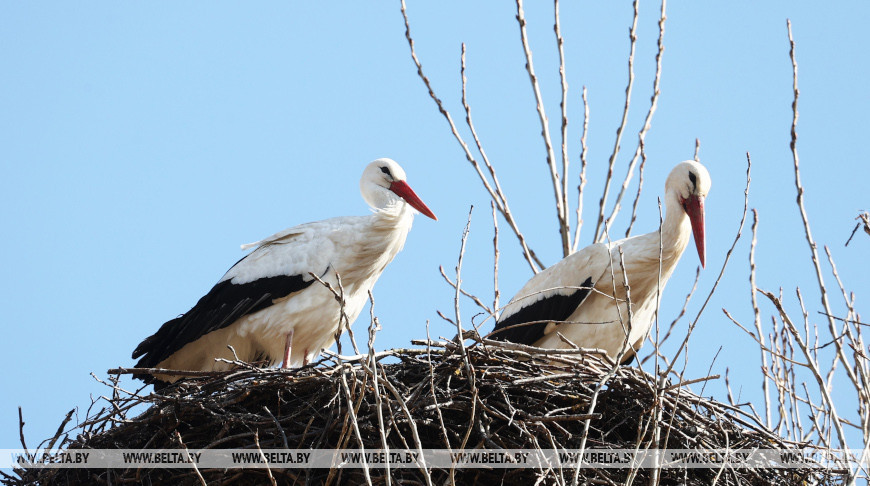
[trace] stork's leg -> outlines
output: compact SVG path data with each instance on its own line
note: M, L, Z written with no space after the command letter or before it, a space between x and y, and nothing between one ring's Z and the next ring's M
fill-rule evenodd
M286 369L289 368L289 364L291 356L291 348L294 332L292 329L287 333L286 337L283 362L281 366L282 369Z

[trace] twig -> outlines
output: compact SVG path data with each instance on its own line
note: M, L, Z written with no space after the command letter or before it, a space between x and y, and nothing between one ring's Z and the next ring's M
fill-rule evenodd
M794 166L795 184L797 192L796 201L803 224L806 238L810 251L814 269L817 277L821 298L822 305L825 311L829 315L833 314L830 307L827 296L827 290L824 282L823 273L819 261L816 242L813 237L805 208L803 195L804 189L801 183L798 152L796 144L797 140L798 102L799 95L798 82L798 67L795 54L795 43L793 38L790 19L786 21L790 48L789 53L792 65L793 75L793 90L791 136L790 146L793 158ZM842 348L837 346L837 355L843 364L847 374L853 382L859 381L850 366ZM828 318L829 328L833 336L837 335L834 319Z
M596 420L602 417L602 413L593 413L589 414L579 414L555 416L527 416L522 419L526 421L547 422L569 421L590 420Z
M25 420L24 422L22 407L18 406L19 430L19 439L23 449L24 449L25 454L30 454L25 440L24 433Z
M180 432L176 429L174 432L176 439L181 446L184 450L188 460L190 459L190 454L187 447L184 443L181 436ZM203 486L208 486L204 478L200 472L197 466L195 461L190 461L192 468L200 482ZM267 465L267 470L273 486L277 486L273 477L272 476L270 471ZM259 451L259 444L256 431L254 436L255 442Z
M860 215L854 219L859 220L859 222L855 226L844 246L848 246L857 231L861 226L863 224L864 231L870 236L870 212L863 212L858 214Z
M63 433L67 424L70 422L72 416L76 409L71 409L66 415L62 421L53 437L49 441L47 445L44 449L47 451L53 450L55 445L57 441Z
M566 74L566 66L564 52L564 41L561 33L560 22L559 0L554 0L554 31L557 43L557 47L559 54L559 70L561 90L561 99L560 103L561 111L561 139L562 161L562 174L561 178L562 188L562 215L565 225L565 247L563 250L563 257L571 253L572 249L569 238L570 236L570 221L568 213L569 207L568 196L569 188L569 168L570 162L567 142L568 136L567 132L568 124L567 108L568 96L568 84Z
M578 192L577 200L576 219L576 225L573 244L572 251L577 251L579 244L580 236L580 232L582 225L583 193L586 183L587 153L588 151L587 142L589 115L589 106L587 96L587 88L583 85L582 92L582 98L584 109L583 127L580 141L581 143L581 152L580 156L581 164L581 169L579 177L580 181L577 188Z
M430 344L431 342L431 338L429 332L429 323L428 319L426 324L427 340L427 362L429 366L429 372L430 390L432 394L433 404L435 405L435 409L438 416L445 444L448 450L452 453L452 449L448 437L447 430L441 410L441 408L438 403L434 379L435 372L431 357L432 357Z
M444 270L443 266L439 266L439 270L441 275L444 279L454 290L459 292L463 295L469 298L484 311L491 316L495 316L493 309L491 309L485 304L476 296L457 286L457 284L451 281Z
M549 169L556 202L557 217L559 224L559 229L562 245L563 257L570 254L569 237L570 231L566 205L559 174L555 161L555 156L549 131L548 119L545 111L544 104L534 67L531 50L528 43L525 17L523 9L523 0L516 0L517 13L516 18L519 25L522 45L526 61L525 66L529 76L536 102L536 106L546 151L546 161ZM561 57L560 67L564 72L564 59ZM563 81L563 91L567 88L566 81ZM567 124L567 117L562 123ZM567 178L567 173L562 175Z
M374 298L370 289L368 293L370 305L370 319L368 345L369 350L367 362L367 368L371 370L372 384L374 391L377 410L378 431L380 435L382 450L389 454L389 446L387 440L384 423L383 410L383 401L380 393L377 363L374 343L376 334L380 327L378 320L374 313ZM390 463L385 463L385 477L387 486L391 486L392 482L392 476L390 472Z
M633 18L631 27L629 32L630 44L630 50L628 58L628 79L625 91L625 101L621 120L616 132L613 150L610 156L608 164L608 170L602 194L599 204L599 213L593 238L593 243L600 241L600 237L603 238L600 232L605 220L605 209L616 159L620 149L622 135L627 123L629 109L634 78L634 60L637 38L636 32L639 13L639 0L634 0L633 5Z
M350 422L355 435L358 442L362 458L362 466L367 485L372 486L372 482L367 461L365 458L365 444L360 431L352 394L347 379L347 368L339 356L337 364L340 371L340 383L346 400L347 414L346 419ZM340 344L337 351L340 353Z
M831 271L837 283L843 297L845 305L849 313L848 315L851 316L855 314L855 309L847 294L846 290L841 279L829 247L826 244L824 247L828 262L831 268ZM850 322L847 319L846 322Z
M653 116L657 108L658 98L660 94L660 83L662 68L662 59L664 51L664 47L663 40L665 31L666 11L666 0L662 0L660 17L658 22L659 26L658 49L656 56L656 68L653 86L653 93L650 99L650 105L644 121L644 124L638 134L638 144L635 152L629 164L626 176L623 182L610 215L607 220L606 227L611 227L618 213L621 206L621 201L627 189L630 182L639 157L643 152L643 145L647 134L650 128ZM597 241L603 241L603 236Z
M736 325L754 340L759 346L760 352L769 353L772 357L797 366L807 367L808 365L805 363L794 360L786 356L779 351L773 349L766 345L762 344L759 338L751 331L737 321L730 313L730 312L723 308L722 311L730 321ZM760 289L756 289L757 292Z
M405 402L405 398L401 394L390 381L388 377L384 374L384 385L393 395L406 416L415 444L420 455L421 470L424 474L427 486L433 486L432 479L425 462L425 457L423 453L423 448L420 439L416 424Z
M638 172L638 189L633 203L632 204L632 209L630 222L626 230L625 235L626 238L630 236L633 226L636 221L637 211L638 206L643 187L643 177L645 166L647 160L643 141L641 141L639 145L641 157L641 163Z
M535 274L545 266L528 246L509 208L507 200L500 188L493 168L485 157L484 161L496 186L495 190L482 171L463 138L459 133L451 116L435 93L428 78L423 72L421 64L416 54L413 39L411 35L405 0L400 0L402 14L405 26L405 36L409 46L412 59L417 69L417 73L427 89L430 96L436 104L439 111L446 119L453 135L463 150L467 159L474 169L491 198L495 202L498 209L516 235L523 251L524 256Z
M676 325L679 321L687 312L688 305L691 301L698 286L700 275L700 266L696 268L696 272L693 284L689 292L687 294L683 306L678 314L671 322L664 336L656 345L660 348L668 341L676 327ZM656 353L651 353L642 359L640 364L645 364L651 357L660 355Z
M822 376L820 369L818 365L806 343L785 311L780 300L773 293L759 289L759 292L766 296L774 305L777 309L781 319L791 334L796 340L804 355L807 360L810 369L819 386L819 389L831 416L833 425L838 435L840 446L843 449L847 449L846 437L837 414L834 402L828 391L825 380Z
M490 200L492 212L494 234L493 239L494 258L493 263L493 306L490 313L498 321L498 310L500 306L499 273L499 234L495 203Z
M469 210L467 222L462 234L460 250L456 268L456 291L454 297L455 322L458 334L457 340L472 394L477 396L476 383L474 369L470 362L465 344L465 339L461 321L461 317L459 301L461 282L461 269L471 222L473 207L472 205ZM474 407L472 407L472 415L470 420L470 424L474 424Z
M750 290L751 302L753 310L755 328L758 334L757 338L761 351L762 370L766 370L768 366L766 354L764 351L766 347L761 321L760 312L757 301L756 289L757 287L756 276L755 250L757 243L757 229L759 220L757 210L753 208L752 238L750 245L749 259L750 269ZM762 373L762 388L764 396L765 406L765 422L768 427L772 427L771 409L770 405L769 384L768 378Z
M661 300L662 284L662 268L664 247L662 226L664 221L661 201L659 197L657 201L659 216L659 248L657 270L656 301L654 320L656 339L654 348L656 381L654 385L655 389L656 405L648 423L653 422L653 435L646 448L652 447L657 448L661 443L661 427L662 415L664 411L660 405L661 395L665 392L660 388L665 379L660 375L659 348L659 341L660 321L659 317ZM652 473L650 479L650 485L659 485L661 470L655 469ZM639 187L642 186L642 167ZM636 471L632 471L632 476L636 475ZM649 336L649 329L647 335L643 339ZM635 350L635 357L638 351Z
M498 347L501 351L519 351L524 352L530 355L538 355L547 357L559 355L595 355L608 361L608 364L613 364L613 360L609 358L606 350L595 348L565 349L558 349L542 348L510 342L493 340L485 338L474 339L485 345Z

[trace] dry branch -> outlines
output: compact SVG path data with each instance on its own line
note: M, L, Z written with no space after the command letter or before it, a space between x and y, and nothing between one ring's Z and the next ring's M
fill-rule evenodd
M644 151L645 138L650 128L653 116L657 108L660 91L660 83L662 71L662 59L664 51L664 39L666 16L666 0L662 0L661 4L660 17L658 23L659 27L658 46L656 57L656 69L653 82L653 93L650 98L650 106L648 110L642 127L638 134L638 144L635 152L628 166L627 172L619 191L610 215L605 222L605 228L611 227L620 209L622 200L631 180L639 157L643 156L643 162L639 171L641 180L646 159ZM634 204L635 208L643 186L641 181L638 188L637 197ZM626 236L630 235L631 224L626 232ZM599 242L604 240L603 234L598 240Z
M516 0L517 13L516 17L519 27L522 45L526 61L525 65L532 87L536 103L536 107L541 127L541 134L544 141L546 152L546 160L550 173L556 204L557 215L563 252L563 256L567 256L570 252L569 238L570 234L568 215L568 207L564 204L567 200L563 194L563 187L560 181L560 176L556 165L554 152L550 134L548 121L538 79L535 73L531 49L529 47L526 23L522 0ZM562 76L563 102L563 112L564 114L564 92L567 88L567 82L564 78L564 56L560 55ZM559 49L562 54L562 45L560 33L558 29L558 3L556 3L556 31ZM567 117L563 114L563 134L566 131Z
M633 1L633 16L632 25L629 32L630 44L630 51L628 57L628 79L625 91L625 101L620 124L617 129L613 149L608 162L608 170L604 186L601 197L599 201L599 212L592 243L600 241L604 236L602 232L602 226L605 222L605 209L617 155L619 153L623 132L627 124L629 110L634 79L634 58L636 49L637 37L636 32L639 14L639 0Z
M848 246L858 229L863 225L864 232L870 235L870 212L865 211L860 213L855 219L859 221L855 226L849 238L846 242L844 246Z
M423 71L422 65L417 56L410 30L410 24L408 18L406 5L404 0L400 0L405 29L405 36L409 46L412 59L416 67L418 76L423 82L427 89L429 95L436 104L439 111L446 119L453 135L462 149L467 159L474 169L497 208L516 235L522 249L525 258L532 269L536 273L545 266L528 246L525 239L509 208L506 196L500 187L494 169L481 149L485 164L493 180L493 184L490 183L465 141L459 132L449 112L444 106L441 100L435 93L430 81ZM470 114L468 114L470 124Z

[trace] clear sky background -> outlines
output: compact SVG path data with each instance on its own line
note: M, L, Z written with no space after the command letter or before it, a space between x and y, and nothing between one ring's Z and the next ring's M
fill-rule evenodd
M469 206L475 206L462 280L470 291L492 300L492 227L488 198L417 76L409 54L398 2L8 2L0 3L0 216L3 225L0 336L0 448L18 447L17 405L23 407L29 446L51 435L68 409L78 407L80 420L92 398L109 392L89 375L132 364L133 348L166 321L188 310L242 254L238 246L302 222L368 212L357 187L364 165L378 157L391 157L404 165L410 184L439 217L437 223L418 216L405 247L375 286L375 310L383 326L377 348L408 346L411 339L424 338L427 319L434 337L456 333L435 311L452 315L452 291L437 272L440 264L452 275ZM789 140L792 92L785 18L792 20L800 69L799 149L807 208L818 243L830 245L847 288L856 292L859 310L869 294L870 239L861 232L844 248L859 209L868 209L867 116L870 112L868 2L774 2L671 2L668 6L660 103L646 141L647 167L635 235L656 229L665 176L676 162L692 158L696 138L714 183L707 204L708 264L688 313L694 318L717 276L741 220L747 150L754 160L750 205L759 210L758 286L783 291L790 309L798 313L793 288L801 286L814 323L821 306L797 208ZM511 2L410 1L408 8L418 54L436 90L459 125L463 120L459 76L460 43L467 43L468 91L475 123L530 245L548 265L562 257L543 144ZM562 23L570 91L570 149L574 187L579 169L582 85L587 87L590 109L588 167L582 243L589 245L606 168L624 102L632 4L625 2L562 2ZM723 306L746 325L752 324L748 279L749 220L740 244L690 343L688 378L731 371L731 388L745 400L759 399L758 355L752 341L722 315ZM659 3L645 1L640 4L634 97L616 171L620 181L633 152L652 89ZM527 15L535 63L555 137L559 106L558 70L550 2L528 2ZM532 274L502 221L500 285L505 303ZM699 261L690 247L667 286L661 320L668 324L681 308ZM707 386L704 393L724 399L722 380ZM836 389L848 415L855 412L845 389ZM631 211L623 211L613 230L622 235ZM472 302L462 301L465 323L477 312ZM365 310L354 328L361 332L369 322ZM830 297L837 311L844 309L837 291Z

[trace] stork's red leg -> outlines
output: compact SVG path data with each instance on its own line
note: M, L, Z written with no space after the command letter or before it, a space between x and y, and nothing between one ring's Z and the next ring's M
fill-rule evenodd
M291 355L291 348L293 336L294 333L292 329L287 333L286 337L283 362L281 366L282 369L286 369L289 368L289 364Z

